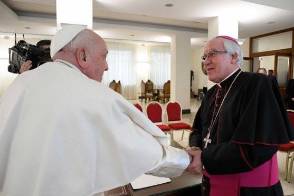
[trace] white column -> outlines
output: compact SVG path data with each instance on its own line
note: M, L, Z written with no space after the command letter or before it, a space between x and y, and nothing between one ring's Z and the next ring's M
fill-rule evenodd
M56 0L56 10L57 24L57 28L59 28L63 25L68 24L73 24L86 25L88 29L92 29L93 25L93 1L91 0Z
M221 35L225 35L238 39L238 24L237 17L233 15L226 15L224 16L219 16L209 20L208 25L208 40L212 39L213 37ZM214 83L208 80L207 87L210 88L214 85Z
M190 36L184 33L180 32L172 36L171 49L171 101L178 101L181 105L183 110L190 112L190 71L192 67L192 50L191 45Z
M219 16L209 20L208 25L208 39L210 39L216 36L221 35L225 35L230 36L236 39L238 39L238 22L235 16Z

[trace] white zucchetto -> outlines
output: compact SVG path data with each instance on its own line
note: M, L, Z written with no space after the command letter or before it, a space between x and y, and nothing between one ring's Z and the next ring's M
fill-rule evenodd
M85 25L65 25L67 26L63 26L62 29L59 30L53 38L51 42L50 51L51 58L59 51L71 41L82 31L87 28L86 27Z

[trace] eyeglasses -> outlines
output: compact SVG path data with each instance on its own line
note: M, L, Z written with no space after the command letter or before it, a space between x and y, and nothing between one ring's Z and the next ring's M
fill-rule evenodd
M227 51L223 51L213 50L209 52L208 53L203 55L201 58L204 62L207 58L214 57L219 54L229 53Z

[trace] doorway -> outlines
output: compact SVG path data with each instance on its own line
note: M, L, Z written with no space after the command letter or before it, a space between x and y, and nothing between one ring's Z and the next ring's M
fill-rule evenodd
M267 55L261 56L256 56L254 57L252 63L253 61L252 71L255 72L260 68L265 68L268 74L269 70L273 70L274 74L274 76L276 76L278 83L280 92L283 98L285 95L285 91L287 82L292 75L291 63L292 59L291 55L287 54L271 54Z

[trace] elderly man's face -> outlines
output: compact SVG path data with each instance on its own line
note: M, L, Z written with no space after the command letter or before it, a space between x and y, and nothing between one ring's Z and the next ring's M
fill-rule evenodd
M204 57L203 61L208 77L209 80L216 83L220 82L224 79L235 69L236 65L232 65L232 54L228 53L225 49L224 46L223 41L221 38L217 38L208 42L204 49Z

